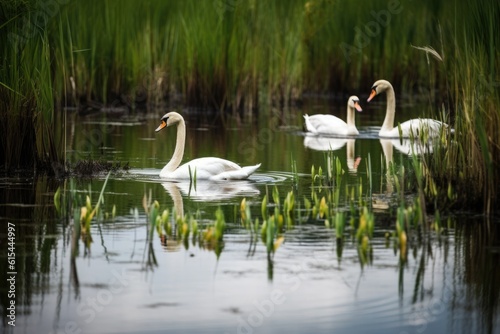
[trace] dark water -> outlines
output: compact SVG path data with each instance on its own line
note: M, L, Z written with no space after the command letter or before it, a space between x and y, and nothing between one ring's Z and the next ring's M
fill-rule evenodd
M262 166L248 181L219 184L198 182L195 189L188 183L174 184L160 181L158 173L170 158L175 144L175 131L170 129L154 134L162 113L76 116L68 122L68 159L101 158L131 165L129 172L111 176L105 189L103 210L109 217L91 222L91 243L74 237L74 220L61 218L54 207L54 193L59 186L76 189L80 197L91 192L92 203L96 202L105 177L73 180L10 178L0 180L1 187L0 218L2 236L0 254L1 301L3 316L2 332L41 333L329 333L365 332L376 333L500 333L500 242L498 220L462 212L440 214L444 231L410 235L406 258L387 234L394 232L398 199L393 185L386 177L386 160L399 166L409 161L397 142L381 141L374 135L383 118L383 105L366 106L356 119L361 135L355 140L310 138L302 133L302 113L334 113L345 119L344 104L309 101L303 108L285 112L271 109L252 119L221 118L204 113L186 112L188 132L185 160L203 156L223 157L245 165L261 162ZM342 187L362 185L375 213L375 229L369 257L363 258L349 225L342 245L336 241L334 229L325 227L324 221L305 217L304 208L297 208L293 227L285 232L284 241L270 262L264 244L241 226L239 212L241 199L245 197L254 217L259 217L262 197L276 186L282 199L292 189L300 202L311 195L311 166L325 166L326 155L321 148L338 148L335 152L346 172ZM166 208L196 215L201 226L215 220L215 211L221 207L227 224L223 249L218 258L213 250L170 238L165 244L155 233L152 244L147 242L148 226L142 203L145 192L158 201L162 210ZM15 227L15 299L9 297L8 238L8 223ZM407 102L397 119L404 121L427 107ZM10 300L16 300L16 327L8 326ZM340 204L348 207L348 190L340 193ZM372 193L369 197L368 165L372 170L371 177ZM110 218L113 206L117 209L115 219Z

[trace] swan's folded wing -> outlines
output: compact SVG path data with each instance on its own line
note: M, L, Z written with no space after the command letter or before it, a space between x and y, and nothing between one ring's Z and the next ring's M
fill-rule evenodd
M331 115L321 114L305 117L306 129L310 132L320 134L347 134L347 126L346 122L335 116Z
M241 180L246 179L259 168L261 164L258 164L253 166L248 166L242 167L236 170L229 170L219 174L215 175L209 179L214 180Z
M409 137L413 136L418 137L423 133L426 133L430 137L435 137L440 135L443 126L445 131L448 126L447 124L437 120L427 118L419 119L412 119L402 123L400 125L403 133L403 137ZM397 125L394 130L398 131L398 137L399 135L399 131Z
M241 167L235 163L228 160L212 157L206 157L204 158L195 159L186 163L173 172L170 177L174 179L188 179L191 177L199 179L223 180L232 179L245 179L257 169L260 165L244 167Z

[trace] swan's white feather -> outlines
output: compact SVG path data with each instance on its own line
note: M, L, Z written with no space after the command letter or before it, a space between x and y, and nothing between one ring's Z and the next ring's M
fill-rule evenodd
M350 126L344 121L336 116L324 114L320 114L316 115L311 115L313 116L304 115L306 129L310 132L317 134L343 135L344 136L351 135L355 135L359 134L359 133L355 126Z
M411 119L406 121L395 127L390 130L385 130L382 128L379 133L379 137L390 138L400 138L400 132L399 128L401 128L401 137L405 138L412 137L419 138L424 132L427 137L435 137L439 136L442 127L448 128L446 123L432 119Z
M194 178L196 173L196 179L203 180L235 180L248 178L260 165L241 167L235 163L224 159L213 157L205 157L192 160L180 166L175 171L171 172L162 170L160 174L161 178L176 180L177 179L190 179L190 169L191 171L191 178Z
M176 146L172 157L168 164L161 170L160 175L161 178L172 180L192 179L201 180L239 180L248 178L260 165L241 167L235 163L224 159L213 157L205 157L192 160L180 166L184 152L186 135L184 118L176 112L169 112L162 117L160 126L156 129L156 133L166 127L177 125L177 133Z
M393 87L389 81L385 80L377 80L372 86L371 93L367 101L369 102L377 95L384 93L386 94L387 107L386 108L386 115L381 129L379 132L379 137L386 138L407 138L411 137L418 138L422 135L428 138L438 137L441 133L442 130L449 130L449 127L446 123L432 119L427 118L411 119L402 123L398 126L394 126L394 122L396 103L395 93Z
M305 126L307 131L317 135L354 136L360 134L359 133L355 125L355 121L354 110L361 111L362 110L359 104L359 98L354 95L349 97L347 105L347 122L335 116L327 114L320 114L309 116L304 114Z

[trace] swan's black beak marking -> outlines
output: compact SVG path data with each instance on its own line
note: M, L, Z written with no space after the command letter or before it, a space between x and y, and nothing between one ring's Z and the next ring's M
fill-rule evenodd
M161 123L156 129L155 132L159 132L161 130L165 127L167 126L166 120L168 119L163 119L162 118Z
M376 86L373 86L371 89L371 93L367 101L368 102L369 102L377 95Z

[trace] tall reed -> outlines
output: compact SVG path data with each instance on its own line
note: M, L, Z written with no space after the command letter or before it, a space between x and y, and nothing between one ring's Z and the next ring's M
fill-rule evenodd
M300 98L303 91L344 91L363 88L373 81L373 74L410 86L423 80L425 67L414 66L419 55L409 48L409 43L422 44L431 28L419 18L441 14L430 1L424 6L403 1L386 19L378 17L389 10L388 3L381 1L367 2L360 0L353 2L322 0L278 2L237 1L233 3L185 1L175 0L167 3L157 0L140 3L133 1L75 1L67 6L60 6L41 29L48 39L45 44L50 46L49 54L43 58L52 71L52 77L44 78L48 89L52 89L56 103L103 105L126 104L132 106L155 103L182 94L185 103L214 107L220 109L255 109L261 101L285 105ZM26 14L15 6L12 21L3 28L7 32L18 31L11 26L22 23ZM28 6L37 14L37 2L26 0ZM27 66L36 65L28 61Z
M430 173L437 182L439 193L435 197L442 201L458 206L481 207L488 213L494 210L494 206L498 204L500 171L498 167L500 162L500 114L498 107L500 100L500 38L498 34L500 27L497 19L500 14L500 8L496 2L487 1L479 3L454 3L453 20L448 21L444 29L454 33L444 37L442 56L444 60L440 66L446 77L444 81L452 102L443 109L453 111L452 124L455 128L455 135L443 136L434 154L426 159Z
M2 55L0 62L0 116L1 120L0 127L2 134L0 138L0 164L4 169L36 167L42 164L45 168L55 163L62 164L62 136L60 122L60 114L54 114L54 98L49 31L33 23L39 17L33 2L27 1L6 1L0 7L0 22L5 22L0 25L0 51Z
M446 186L451 183L471 189L478 202L486 201L486 210L492 210L497 197L500 121L496 106L499 101L499 5L493 0L470 3L443 1L372 1L292 0L285 3L278 1L159 1L74 1L47 9L37 0L7 0L0 4L0 101L1 128L0 163L6 168L31 167L44 162L61 162L64 150L61 107L87 105L100 108L124 105L134 108L140 106L155 106L181 98L184 103L222 110L254 110L263 103L285 106L300 99L306 92L337 93L367 90L376 78L388 79L401 91L426 93L431 99L431 106L424 116L437 116L434 105L444 103L444 109L456 131L454 142L436 154L439 158L429 162L430 171ZM434 47L442 56L442 63L429 65L422 53L410 45Z

